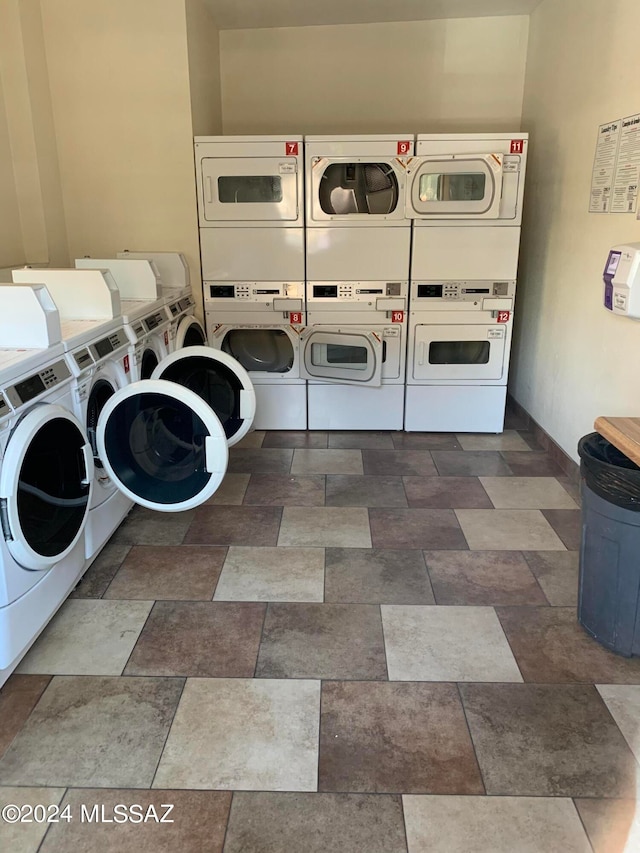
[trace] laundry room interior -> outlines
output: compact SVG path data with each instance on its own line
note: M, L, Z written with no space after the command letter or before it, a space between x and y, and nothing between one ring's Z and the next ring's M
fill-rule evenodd
M34 853L93 850L241 853L519 853L640 851L640 328L640 4L631 0L1 0L0 25L0 850Z

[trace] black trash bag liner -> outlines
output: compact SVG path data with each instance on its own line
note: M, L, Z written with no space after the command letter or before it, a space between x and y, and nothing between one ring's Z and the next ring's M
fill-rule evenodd
M590 489L602 498L622 508L640 512L640 468L599 433L595 432L581 438L578 445L578 451L581 461L580 467L581 473Z

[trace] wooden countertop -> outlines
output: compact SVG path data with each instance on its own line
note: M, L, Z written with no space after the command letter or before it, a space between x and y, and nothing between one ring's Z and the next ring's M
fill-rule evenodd
M608 440L618 449L638 465L640 465L640 418L622 417L598 417L594 424L595 430Z

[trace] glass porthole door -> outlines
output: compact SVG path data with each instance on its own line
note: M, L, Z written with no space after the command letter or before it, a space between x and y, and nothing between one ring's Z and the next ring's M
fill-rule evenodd
M93 453L83 428L75 416L61 406L48 404L35 407L18 422L8 441L0 470L0 497L2 508L2 526L6 545L14 559L27 570L48 570L70 553L82 535L89 510L94 474Z
M190 509L201 504L214 494L224 478L228 462L228 446L223 426L213 411L195 392L171 382L153 379L140 381L119 390L106 402L98 421L97 435L98 453L112 481L118 489L138 504L154 510L170 512Z

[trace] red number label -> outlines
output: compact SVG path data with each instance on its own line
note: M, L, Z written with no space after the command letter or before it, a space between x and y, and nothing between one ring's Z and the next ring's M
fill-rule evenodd
M524 140L520 139L521 140L511 140L510 149L510 154L522 154L523 152Z
M404 311L391 311L391 319L392 323L400 323L404 322Z
M164 335L164 340L165 346L168 346L169 344L169 335L168 331L165 330Z
M130 362L129 355L125 355L123 359L123 364L125 372L126 373L130 372Z
M497 321L499 323L505 323L509 322L510 318L510 311L500 311L498 312Z
M286 155L291 156L298 156L299 152L299 144L296 140L296 142L286 142L285 145Z
M302 322L302 312L290 312L289 317L290 322L292 325L301 324Z
M409 154L411 147L411 141L405 140L397 142L397 155L404 155Z

